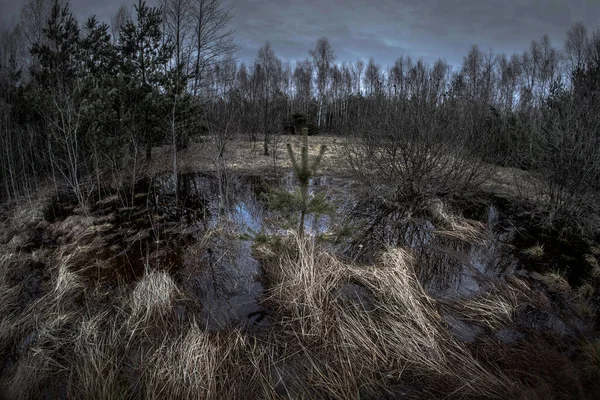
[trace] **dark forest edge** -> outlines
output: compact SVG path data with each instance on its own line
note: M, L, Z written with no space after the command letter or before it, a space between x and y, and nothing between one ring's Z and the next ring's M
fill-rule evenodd
M576 23L568 33L563 52L554 48L546 35L521 55L484 53L474 45L457 71L440 59L433 66L401 56L386 72L372 58L368 63L338 64L327 38L320 38L310 57L292 67L277 57L268 42L259 51L253 65L238 64L234 57L238 46L227 26L233 10L223 8L218 0L188 4L184 0L164 1L160 8L147 7L143 1L134 7L134 16L123 6L109 25L90 18L81 28L65 4L34 0L24 6L22 23L3 31L0 59L2 166L0 170L1 202L33 196L39 183L51 181L57 190L70 190L83 206L98 198L103 186L117 177L136 180L156 145L171 145L174 175L177 171L177 154L195 138L208 135L215 139L217 158L221 158L230 139L242 137L261 144L265 155L271 154L279 133L296 133L306 126L311 134L323 132L351 139L347 160L352 168L364 169L370 155L376 154L386 176L399 175L394 181L400 188L461 192L471 183L482 182L484 163L524 169L539 178L530 183L547 201L547 226L571 223L593 231L587 216L596 214L600 166L597 129L600 81L600 34L588 35L584 26ZM436 176L439 160L455 173Z

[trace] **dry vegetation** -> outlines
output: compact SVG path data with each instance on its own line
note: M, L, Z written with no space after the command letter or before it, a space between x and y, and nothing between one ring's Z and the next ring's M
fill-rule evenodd
M273 140L279 146L274 146L270 156L265 156L259 143L250 141L243 137L237 135L228 140L226 147L226 153L224 158L228 168L231 172L240 174L245 173L273 175L284 172L289 172L292 168L285 145L289 142L295 149L303 144L301 136L277 135ZM179 154L177 160L178 170L182 172L209 171L216 170L214 155L215 145L210 137L200 137L185 150ZM308 138L309 157L313 158L319 154L321 145L326 145L329 150L325 153L320 170L325 174L332 174L339 175L343 172L338 161L340 156L339 151L345 140L338 136L316 136ZM172 172L172 154L167 146L154 149L153 159L147 167L147 170L157 174Z
M132 284L113 287L101 281L91 283L88 268L99 268L92 254L86 254L86 234L64 238L64 244L55 250L23 255L10 243L3 246L1 331L3 364L1 390L9 398L40 398L45 396L75 398L121 398L125 397L162 398L278 398L286 393L294 398L355 398L363 388L382 390L395 382L431 383L429 397L451 388L456 396L499 397L516 387L506 378L483 368L446 330L432 300L422 290L413 273L411 257L404 251L391 249L377 266L363 267L347 265L315 248L311 239L289 238L281 257L266 263L268 286L266 302L274 311L269 332L250 333L236 329L208 333L196 315L187 295L167 272L154 270L150 264L141 279ZM353 299L340 296L343 285L349 282L365 287L371 294L368 310ZM93 229L92 220L81 218L69 228L87 232ZM12 278L20 272L22 280ZM45 263L36 270L35 263Z
M383 395L390 390L417 398L529 398L570 388L573 384L581 390L577 368L549 344L542 353L531 337L516 348L486 341L475 349L461 343L449 332L440 310L452 310L465 320L497 329L507 324L522 304L544 302L524 281L516 278L497 285L496 289L478 297L456 302L438 302L425 292L415 273L416 259L402 248L387 249L373 265L357 265L330 255L311 238L286 235L273 243L258 246L255 250L263 265L265 288L263 304L269 311L267 329L259 330L232 328L216 331L207 330L201 316L202 305L188 292L189 285L147 259L144 273L132 283L117 283L96 272L109 267L97 253L107 223L102 217L76 215L50 223L43 220L41 211L29 213L28 220L18 210L5 222L0 264L0 360L0 393L9 399L50 398L176 398L237 399L320 398L343 399ZM564 361L570 373L561 375L560 386L546 379L530 381L525 358L538 353L534 364L541 376ZM26 236L32 229L57 236L58 246L28 250ZM439 203L435 209L456 232L474 232L475 227L448 214ZM586 374L595 374L597 346L585 347ZM511 361L496 362L494 357L503 352Z
M81 28L66 4L50 0L26 0L21 23L0 30L0 399L115 399L124 398L278 399L493 398L551 399L600 398L600 349L598 338L600 263L600 156L599 148L600 31L589 35L580 23L569 30L564 52L554 48L546 35L519 55L485 53L473 46L458 70L440 60L432 65L402 57L386 72L375 61L339 64L327 38L320 38L307 59L291 67L278 58L267 41L251 65L237 64L234 55L238 47L228 26L233 14L220 0L161 0L158 8L140 1L133 15L123 6L109 26L92 19ZM210 324L211 306L202 296L205 274L213 291L236 292L215 275L215 264L238 268L245 260L257 268L251 282L261 288L253 323ZM283 176L301 182L300 233L285 231L266 190L259 228L223 223L231 209L247 211L239 192L247 189L256 204L262 201L250 182L256 178L264 188ZM345 214L342 228L335 218L323 235L304 234L304 215L317 213ZM315 173L308 164L324 155L318 170L344 183L320 193L308 186ZM300 163L285 151L303 144L299 132L312 134ZM225 258L239 246L245 259ZM467 340L457 334L458 327L467 331Z

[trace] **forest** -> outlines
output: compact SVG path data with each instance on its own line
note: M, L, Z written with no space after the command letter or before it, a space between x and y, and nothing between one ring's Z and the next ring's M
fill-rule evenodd
M280 58L267 40L251 62L236 58L241 46L230 25L235 12L220 0L160 0L156 8L141 1L116 9L110 21L77 20L64 0L26 0L18 20L0 26L0 398L20 398L393 399L485 398L510 399L595 399L600 394L600 32L576 22L565 34L564 43L552 43L548 35L533 39L523 53L501 54L473 45L460 66L402 56L386 68L373 59L340 63L327 37L315 38L315 45L293 63Z

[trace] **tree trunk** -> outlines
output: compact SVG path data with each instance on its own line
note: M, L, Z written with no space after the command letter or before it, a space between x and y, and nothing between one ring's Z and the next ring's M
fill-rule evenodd
M302 203L301 208L299 231L300 236L304 236L305 219L308 207L308 182L300 182L301 188L301 199Z

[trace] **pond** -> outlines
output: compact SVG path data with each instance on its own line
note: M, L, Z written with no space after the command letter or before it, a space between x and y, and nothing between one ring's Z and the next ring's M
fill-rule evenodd
M291 192L297 187L291 172L278 179L251 175L236 176L226 175L220 185L215 176L206 174L167 174L139 183L128 193L102 199L91 212L101 229L96 257L111 261L107 266L90 271L89 279L114 285L133 284L143 276L148 267L169 272L202 307L201 315L196 315L210 331L236 327L262 329L268 326L269 313L260 303L264 294L263 273L260 263L253 255L254 240L259 236L284 234L297 226L297 216L272 209L264 195L275 189ZM488 204L468 219L442 211L445 220L434 213L424 214L418 218L396 215L373 222L373 214L361 207L354 197L351 183L339 178L323 176L312 178L309 188L310 195L322 194L334 207L331 213L319 216L309 215L305 221L305 232L317 239L326 250L354 263L373 263L381 250L398 245L410 249L415 256L415 271L428 295L441 302L469 301L485 294L502 285L524 267L513 247L515 229L506 223L507 217L494 204ZM557 310L546 309L517 314L515 320L519 326L549 328L564 332L562 319L557 316ZM449 328L459 339L469 342L482 335L481 327L472 325L448 309L442 314ZM72 207L64 212L57 204L52 205L58 210L57 225L64 225L64 230L74 232L70 226L82 218L73 214ZM518 326L507 326L498 338L505 341L522 336ZM351 287L350 293L360 303L368 304L370 294L361 287ZM476 239L465 239L454 234L462 229L462 225L476 229ZM34 244L50 246L63 240L44 233ZM368 252L367 262L357 256L357 251ZM363 247L365 236L373 241Z
M151 197L161 213L180 223L180 233L195 236L193 243L182 249L182 267L178 274L203 307L202 319L210 331L235 326L250 328L260 328L266 324L266 312L260 304L263 288L260 278L262 273L259 262L252 255L253 240L258 235L284 234L285 219L278 213L269 209L263 196L272 188L276 187L292 192L295 185L292 174L277 180L266 180L256 176L247 176L231 178L220 186L214 177L203 174L179 174L176 181L173 175L160 176L154 182ZM320 216L310 215L305 220L305 229L308 234L321 235L333 230L331 215ZM329 180L325 177L310 179L310 194L327 189Z

